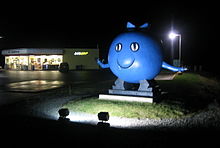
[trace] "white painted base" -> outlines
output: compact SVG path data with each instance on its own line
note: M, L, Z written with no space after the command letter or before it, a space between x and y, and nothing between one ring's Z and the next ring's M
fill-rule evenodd
M112 100L125 101L136 102L140 102L153 103L153 98L148 97L132 96L115 95L100 94L99 95L99 99L104 100Z

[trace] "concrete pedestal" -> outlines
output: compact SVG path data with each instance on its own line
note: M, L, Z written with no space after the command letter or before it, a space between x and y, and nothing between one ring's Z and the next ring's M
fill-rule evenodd
M140 96L153 97L153 92L151 91L137 91L127 90L123 90L109 89L109 94L125 95L130 96Z
M151 97L133 96L131 96L117 95L103 94L99 94L99 99L104 100L112 100L123 101L136 102L140 102L153 103L153 98Z

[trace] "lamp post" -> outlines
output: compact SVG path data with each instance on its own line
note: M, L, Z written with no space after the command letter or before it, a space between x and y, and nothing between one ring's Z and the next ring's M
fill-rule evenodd
M176 33L172 32L169 33L169 37L172 41L173 40L177 37L179 37L179 67L181 64L181 55L182 57L181 52L181 42L182 38L181 40L181 34Z

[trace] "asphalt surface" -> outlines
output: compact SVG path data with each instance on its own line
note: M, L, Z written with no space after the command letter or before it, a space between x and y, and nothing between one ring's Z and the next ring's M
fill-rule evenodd
M206 146L211 147L218 146L219 130L218 126L181 126L181 124L174 128L166 128L166 126L154 126L154 128L127 128L98 126L95 124L91 124L75 122L71 122L64 120L59 120L57 113L54 117L52 113L56 113L64 103L72 99L82 97L86 97L89 95L97 95L100 91L104 91L109 88L114 81L111 73L108 78L99 76L101 81L93 81L82 77L78 83L75 81L73 82L71 94L68 91L69 87L62 89L57 89L35 93L5 92L5 97L8 99L11 93L11 98L17 98L14 102L6 103L0 107L1 123L0 121L1 143L7 145L7 147L23 146L27 147L34 146L43 146L47 144L50 146L58 146L89 147L93 146L100 147L173 147ZM213 120L215 115L219 115L219 111L214 110L216 112L210 112L204 115L200 115L201 117L195 117L198 119L202 118L207 118L207 121ZM16 80L11 78L11 82L18 82L23 81L23 79ZM216 104L210 107L212 108L209 110L213 111L213 108L217 109ZM105 87L101 87L100 83L108 83ZM35 79L35 77L32 77L24 80L29 80ZM169 121L169 125L174 124L174 121ZM192 120L188 120L186 125L191 123ZM202 125L206 122L201 122L200 125ZM79 77L82 75L77 72ZM109 77L113 79L110 82ZM123 122L132 122L127 120ZM94 77L86 77L90 79ZM213 114L212 118L209 114ZM164 121L160 123L166 124ZM193 121L198 123L198 120ZM147 123L142 122L143 125Z
M30 96L40 95L36 93L46 91L49 89L53 89L65 86L69 86L70 85L76 87L80 87L79 85L83 84L87 84L99 82L107 80L111 80L116 78L114 76L110 71L106 70L102 70L80 71L71 71L67 73L62 73L58 71L2 71L1 69L0 82L1 82L0 87L0 106L3 105L22 101L26 98L30 98Z
M71 71L67 73L62 73L58 71L5 71L1 70L0 81L1 82L0 87L0 106L6 104L18 102L22 100L31 96L37 95L36 92L40 92L61 87L70 85L76 87L77 87L81 84L93 83L94 84L98 82L100 82L108 80L116 80L116 77L108 70L102 70L80 71ZM162 72L154 79L157 80L172 80L175 76L177 74L173 73ZM5 86L7 87L2 87Z
M4 71L4 76L7 76L8 78L7 82L17 82L35 80L52 80L63 81L68 84L69 82L73 82L78 81L76 82L83 81L98 81L108 79L112 79L114 76L109 69L104 69L106 70L99 69L101 70L90 70L74 71L70 71L67 73L62 73L58 71L11 71Z

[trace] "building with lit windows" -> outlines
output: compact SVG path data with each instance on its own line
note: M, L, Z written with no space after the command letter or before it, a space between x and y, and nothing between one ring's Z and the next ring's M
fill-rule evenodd
M9 70L58 70L60 63L64 62L68 63L69 67L70 70L81 69L97 69L99 68L95 60L95 59L99 57L99 51L96 47L96 49L92 48L62 48L58 49L40 48L18 48L14 49L8 49L2 50L2 55L6 56L5 57L5 64L4 69Z

